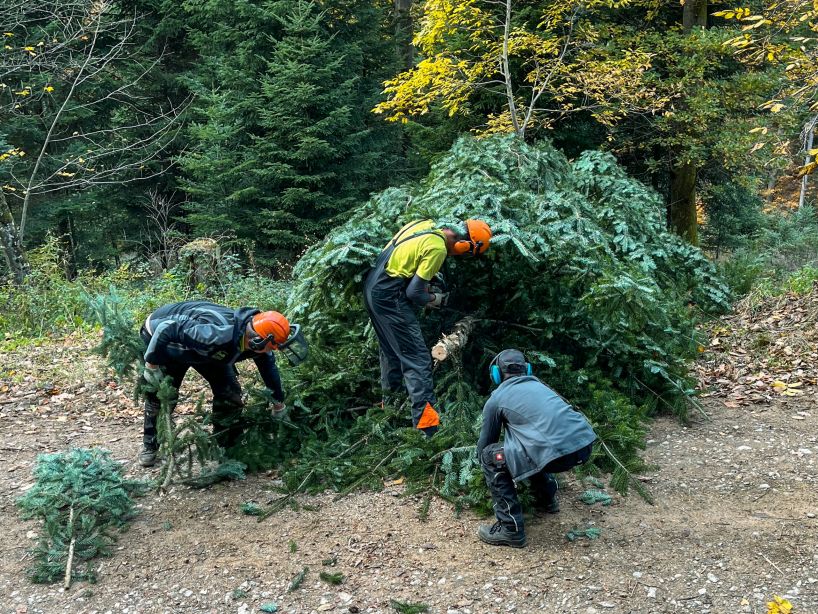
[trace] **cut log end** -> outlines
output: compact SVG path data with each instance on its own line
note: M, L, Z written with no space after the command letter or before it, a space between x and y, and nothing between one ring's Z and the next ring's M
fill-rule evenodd
M451 333L445 334L431 350L431 354L435 361L441 362L446 360L459 351L465 346L472 331L475 323L475 318L471 316L467 316L455 323Z

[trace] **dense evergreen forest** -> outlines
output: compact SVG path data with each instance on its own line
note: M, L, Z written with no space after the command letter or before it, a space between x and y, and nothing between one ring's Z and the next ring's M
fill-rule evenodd
M733 9L697 2L491 0L8 0L0 9L0 235L4 255L0 318L7 345L92 325L87 297L114 289L136 322L162 303L193 297L283 310L306 326L313 348L310 362L285 374L301 435L277 446L274 458L244 460L253 467L271 466L290 454L327 455L327 440L345 450L361 438L384 443L370 448L378 468L383 448L403 451L383 468L407 472L418 458L445 463L449 496L468 485L474 461L458 451L473 444L489 357L508 343L524 348L548 380L587 411L601 437L627 467L638 467L646 417L670 410L684 419L699 411L688 363L703 347L697 324L747 292L775 293L818 278L818 223L813 212L814 51L812 9L793 2ZM427 339L441 335L465 312L477 320L470 351L437 372L438 389L450 405L450 425L425 452L361 413L377 401L377 346L361 303L360 279L390 236L414 215L455 222L471 215L488 221L496 233L487 260L453 265L455 301L450 315L423 318ZM362 479L351 466L332 472L339 488ZM599 467L618 469L600 453ZM294 473L293 486L308 479Z
M423 177L460 134L513 132L530 143L548 138L571 159L589 148L611 151L631 175L656 189L664 201L670 226L689 240L717 250L728 248L758 225L763 193L793 170L810 120L809 55L779 31L777 40L765 36L749 12L720 14L705 2L672 7L653 2L515 2L375 0L165 2L160 0L38 2L11 0L0 11L4 48L0 57L0 173L6 266L50 240L57 242L68 276L84 269L106 270L126 262L151 266L155 274L174 265L179 245L196 237L217 237L224 248L276 277L285 276L298 256L374 192ZM786 186L787 199L798 187Z

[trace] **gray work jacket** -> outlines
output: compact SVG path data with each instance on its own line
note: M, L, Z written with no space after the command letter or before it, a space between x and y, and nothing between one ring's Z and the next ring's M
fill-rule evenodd
M477 445L478 458L485 446L498 442L503 426L505 434L503 445L508 468L514 480L522 480L541 471L548 463L562 456L573 453L594 442L596 437L591 427L583 415L576 411L558 395L534 376L515 376L507 379L499 385L484 405L482 430Z
M276 401L284 401L284 396L280 375L272 352L259 353L241 349L241 342L247 325L260 310L253 308L241 308L237 310L205 301L186 301L161 306L146 319L145 328L151 338L144 355L145 362L160 365L176 364L181 365L222 364L228 365L248 359L253 359L267 388L271 390Z

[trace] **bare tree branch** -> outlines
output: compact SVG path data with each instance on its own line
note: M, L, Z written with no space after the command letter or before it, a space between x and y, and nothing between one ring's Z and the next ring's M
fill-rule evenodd
M5 32L6 53L0 54L0 119L17 115L42 119L45 134L32 165L19 156L6 161L3 171L12 181L7 187L8 195L22 201L18 235L23 236L33 199L37 195L85 189L97 185L120 184L149 179L161 175L174 165L165 160L182 127L182 120L191 98L156 109L155 103L149 108L136 92L137 86L151 74L165 57L165 51L145 63L135 42L139 15L128 17L117 14L111 0L7 0L0 4L0 33ZM68 122L77 113L99 112L101 118L114 104L130 114L130 121L96 125L89 131ZM114 84L97 95L88 96L104 80L117 80L122 73L131 75L127 82Z

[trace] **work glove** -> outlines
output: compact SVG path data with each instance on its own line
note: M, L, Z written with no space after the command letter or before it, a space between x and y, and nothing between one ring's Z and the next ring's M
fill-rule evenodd
M152 387L158 389L165 376L165 375L161 367L157 365L146 364L143 371L143 376L147 384Z
M427 307L434 309L439 309L446 306L448 303L449 295L448 291L443 293L436 293L432 294L433 300L427 303Z

